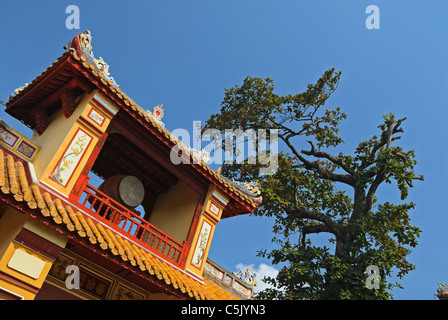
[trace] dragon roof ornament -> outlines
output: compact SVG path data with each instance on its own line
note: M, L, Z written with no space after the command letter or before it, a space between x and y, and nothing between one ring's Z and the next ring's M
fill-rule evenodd
M233 274L237 276L243 281L251 286L257 286L258 284L259 283L255 280L256 274L255 272L254 272L249 268L244 272L243 273L241 269L238 273L233 272Z
M256 182L252 181L248 182L243 182L232 180L222 175L222 169L218 168L216 172L218 174L230 184L252 199L255 203L261 203L262 200L261 191L258 186Z
M79 56L83 56L85 59L89 60L90 63L96 67L98 73L103 73L104 79L112 81L112 86L119 87L114 78L110 74L109 70L109 66L101 56L97 60L94 56L92 49L92 38L91 33L88 29L73 38L64 48L67 49L73 48Z
M26 88L29 84L27 83L25 83L22 87L16 88L12 94L10 95L10 99L17 95L18 94Z

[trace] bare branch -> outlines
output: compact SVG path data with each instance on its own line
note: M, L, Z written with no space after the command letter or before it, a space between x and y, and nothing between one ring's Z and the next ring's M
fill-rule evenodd
M320 158L325 158L329 160L333 163L339 166L345 170L348 173L353 176L356 173L350 168L349 168L343 160L339 158L337 158L325 152L320 151L316 151L315 148L314 143L311 141L307 141L311 146L311 150L309 151L303 150L301 151L303 154L310 155Z
M341 233L338 226L331 220L331 218L324 214L313 210L309 210L302 207L303 208L284 208L288 215L297 219L309 219L316 220L322 222L326 229L321 231L330 232L337 236ZM312 231L314 228L318 228L313 226L309 225L303 227L310 227Z
M311 234L323 232L333 233L334 234L332 230L325 224L321 223L322 224L306 225L302 228L302 233L305 234Z
M393 133L402 132L404 131L402 130L404 129L400 128L401 123L407 119L406 117L398 120L397 120L396 124L393 129Z
M356 180L350 175L338 174L334 173L323 167L318 163L309 161L302 156L294 147L290 142L288 138L280 134L279 136L287 145L296 157L302 162L306 169L315 171L319 174L320 178L338 182L341 182L349 185L354 186Z

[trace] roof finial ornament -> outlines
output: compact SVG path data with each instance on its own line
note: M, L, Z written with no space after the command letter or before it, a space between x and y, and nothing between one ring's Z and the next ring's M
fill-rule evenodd
M150 110L146 110L147 115L150 117L162 126L164 127L164 124L161 119L164 117L164 113L163 104L162 105L158 105L154 106L152 112Z
M92 38L90 30L85 30L84 32L79 34L79 40L81 49L85 49L82 51L84 51L88 54L93 58L92 45L91 46Z
M106 80L110 80L115 87L119 87L116 82L114 78L110 75L109 70L109 66L101 56L97 60L94 56L92 49L92 36L90 30L85 31L80 33L71 40L64 48L67 49L73 48L76 53L79 57L83 57L95 67L97 72L102 74Z
M256 183L257 182L252 181L248 183L244 183L244 187L250 192L252 196L257 196L261 195L261 191Z
M109 70L109 66L104 60L102 57L97 58L95 61L100 71L106 76L110 76Z
M153 116L160 120L164 117L164 113L163 104L162 105L158 105L154 107L152 112Z
M257 286L259 282L255 281L256 274L249 268L244 273L240 270L238 273L232 272L236 275L239 276L240 279L246 283L252 286Z
M448 293L448 284L447 284L444 282L436 282L438 283L438 287L437 292L440 294L444 294Z
M20 87L15 89L13 93L10 95L10 99L18 94L26 88L29 84L27 83L25 83L24 86Z

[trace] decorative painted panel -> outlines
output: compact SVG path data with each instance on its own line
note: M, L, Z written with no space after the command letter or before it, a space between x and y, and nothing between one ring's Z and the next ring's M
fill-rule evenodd
M212 202L210 202L209 207L209 211L218 217L219 217L220 212L220 208L217 206Z
M0 126L0 139L8 145L8 146L13 147L19 139L19 136L16 135L11 132L6 128L2 128L4 127Z
M88 269L88 268L81 264L79 267L80 271L80 290L100 299L106 299L107 296L112 287L113 283L112 279L109 279L101 276L92 270Z
M75 264L75 260L71 258L65 256L61 254L57 258L54 262L48 274L64 282L67 276L66 270L68 266Z
M220 270L216 268L212 265L206 262L204 269L204 271L221 281L222 281L224 277L224 273Z
M40 147L35 144L30 140L19 133L4 122L0 119L0 143L8 149L13 152L20 157L28 161L33 161L40 149Z
M231 276L227 275L226 276L224 282L228 285L230 286L233 280L233 278Z
M65 186L67 184L76 168L81 160L92 139L92 137L81 129L78 130L68 147L56 166L51 176L52 179Z
M93 108L89 111L88 117L100 126L102 126L105 120L105 117L104 117Z
M17 147L17 151L24 155L26 157L30 159L32 158L36 150L36 148L34 147L22 140L18 148Z
M115 291L110 300L145 300L145 295L142 294L138 292L127 287L120 283L115 290Z
M20 249L14 250L14 252L9 262L8 263L8 267L17 271L34 279L38 279L42 272L45 266L45 261L38 258Z
M51 284L57 287L67 289L65 282L68 275L67 271L67 267L71 265L79 267L80 285L80 289L71 289L73 294L86 299L117 300L146 300L150 294L142 289L134 286L116 275L110 272L98 267L80 256L75 255L72 257L72 252L66 251L58 256L49 273L50 277L46 278Z
M248 297L250 297L252 294L252 290L249 289L245 287L236 281L234 281L232 287L239 292L244 295Z
M191 261L191 264L196 267L200 269L201 269L202 264L205 253L210 237L212 229L212 225L210 224L205 220L204 219L201 227L199 236L197 240L196 244Z

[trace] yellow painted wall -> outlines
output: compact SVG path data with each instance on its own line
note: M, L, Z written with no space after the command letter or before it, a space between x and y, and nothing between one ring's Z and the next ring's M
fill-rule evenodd
M41 150L34 162L35 171L38 179L40 179L45 170L55 155L61 145L66 138L78 118L82 113L93 95L93 94L83 96L78 106L69 118L65 117L61 109L57 110L49 119L49 124L46 130L40 136L36 131L32 137L32 141L41 146Z
M69 195L83 169L96 145L100 136L107 128L111 120L111 116L117 112L119 108L96 89L92 93L84 95L81 99L72 115L68 118L65 117L61 108L50 117L48 126L42 135L35 133L32 140L36 143L43 147L33 163L36 171L37 178L63 194ZM65 171L59 175L63 182L62 184L50 177L54 173L60 162L64 163L61 167L65 167ZM104 119L101 124L96 123L89 115L93 108L97 115ZM72 156L75 154L73 150L79 150L81 143L85 149L77 156ZM62 162L61 159L67 154L71 154L71 158L69 157ZM75 140L78 130L82 130L82 134ZM99 106L96 106L91 99L96 99ZM74 169L72 175L68 174Z
M1 279L0 280L0 290L4 290L5 289L11 292L11 294L15 295L20 297L20 299L27 300L33 300L35 296L35 293L31 291L24 288L19 287L12 283L8 281Z
M23 228L25 228L61 247L65 247L68 239L67 237L35 220L11 207L7 206L0 220L0 271L13 278L17 279L37 288L41 287L53 262L52 260L14 241L15 238ZM27 300L34 299L35 292L4 278L0 277L0 290L9 291ZM29 275L36 272L40 275L36 279Z
M195 191L180 179L176 184L171 186L166 193L159 195L155 203L150 216L149 222L179 242L186 240L188 233L198 201Z
M22 213L18 211L11 207L7 206L3 215L0 220L0 259L2 258L10 244L21 230L28 218L28 215Z
M83 169L89 158L98 140L98 136L97 136L87 127L82 124L75 123L71 129L65 140L41 176L41 180L52 186L54 188L66 195L68 195L75 184L80 173ZM67 147L71 145L73 137L77 134L79 128L84 132L88 134L92 139L86 148L72 176L65 187L64 187L49 177L57 167L62 156L65 154Z
M0 261L0 271L4 273L37 288L41 287L52 265L52 261L48 258L35 252L20 244L14 241L9 244L8 248ZM33 299L35 294L16 284L8 281L4 279L0 279L0 286L18 294L22 295L26 293L25 299ZM29 260L41 262L41 264L34 263L30 265Z

